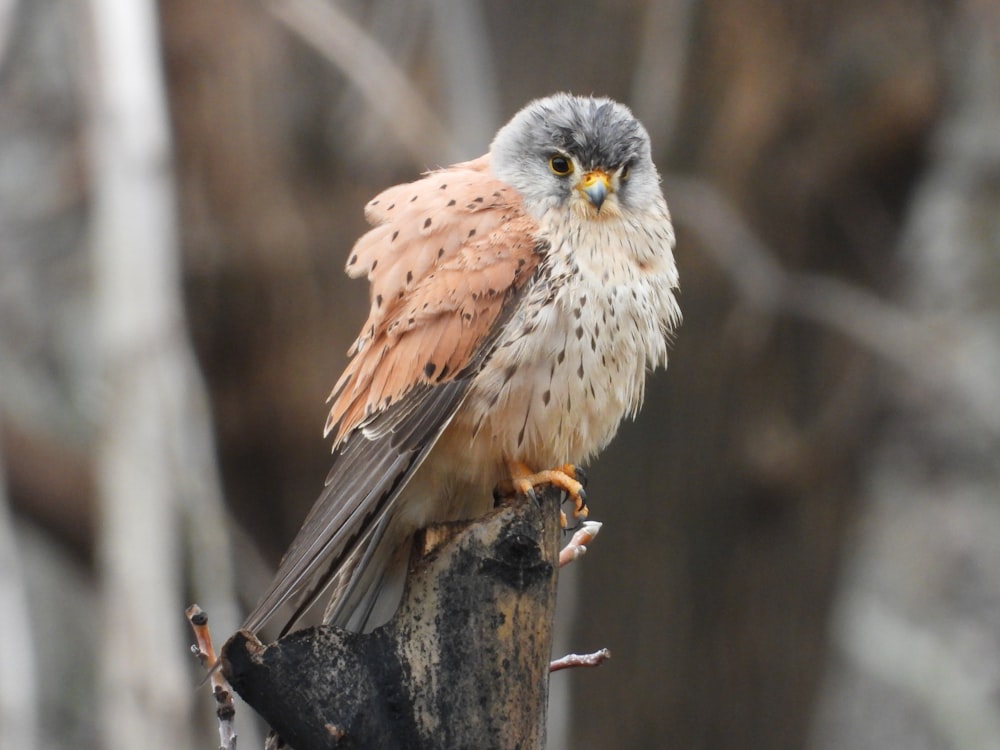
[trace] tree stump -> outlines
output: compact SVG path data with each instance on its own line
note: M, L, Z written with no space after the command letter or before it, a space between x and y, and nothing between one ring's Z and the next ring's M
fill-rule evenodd
M392 621L366 635L324 625L295 632L266 647L248 632L240 631L222 649L223 673L234 688L294 750L341 750L349 748L384 748L422 750L543 748L560 532L559 514L562 492L547 487L536 502L519 496L477 520L430 527L417 535L402 603Z

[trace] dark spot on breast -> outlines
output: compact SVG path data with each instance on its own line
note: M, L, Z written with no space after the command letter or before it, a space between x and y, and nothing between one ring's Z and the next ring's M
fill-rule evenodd
M442 183L439 187L439 189L443 190L447 189L448 186L447 183Z
M565 349L562 349L557 355L557 363L561 365L564 360L565 356Z
M391 242L396 240L399 234L399 230L395 230L397 231L394 231L391 237Z
M574 318L578 319L580 318L582 314L582 310L579 308L574 308L572 312L574 317Z
M551 397L551 390L547 390L542 393L542 397L543 405L547 406L549 404Z
M393 203L388 206L387 206L386 210L392 210L395 206L395 204Z
M357 262L358 258L357 254L353 254L348 262L348 266L353 265Z
M582 380L584 376L584 368L582 362L581 363L578 368L577 371L578 378Z
M445 250L444 247L440 247L437 254L437 257L440 258L444 255Z
M381 307L383 301L383 297L381 294L377 294L375 299L376 303L376 307Z
M425 220L423 227L425 229L431 226L432 222L432 219L428 217Z
M596 337L592 336L591 339L591 347L592 351L596 351Z
M456 205L456 200L454 199L452 199L446 204L448 208L449 207Z
M479 203L483 203L484 201L484 197L480 196L476 198L475 197L474 202Z
M504 374L504 378L505 382L509 382L517 372L517 365L509 365L506 369Z
M477 230L474 228L469 231L468 236L470 238L474 236L476 234Z
M408 271L406 277L406 282L407 284L411 283L413 279L413 275L412 271Z
M373 206L377 206L378 205L380 201L376 199L369 202L369 205Z
M373 271L377 268L378 261L376 258L372 263L369 270Z
M578 326L575 330L575 335L577 339L582 339L584 332L584 330L582 326Z
M431 362L427 362L424 367L424 372L425 376L429 378L432 377L437 368L435 363Z
M411 203L417 200L418 196L419 195L414 195L410 200Z

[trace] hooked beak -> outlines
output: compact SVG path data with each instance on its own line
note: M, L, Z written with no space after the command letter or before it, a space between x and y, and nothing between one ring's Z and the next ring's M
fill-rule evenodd
M611 190L610 178L608 174L602 170L593 170L584 174L579 183L578 187L590 203L599 211Z

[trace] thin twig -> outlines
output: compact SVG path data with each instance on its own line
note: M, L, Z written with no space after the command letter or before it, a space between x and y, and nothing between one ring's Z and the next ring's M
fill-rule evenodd
M383 119L417 163L425 165L429 155L447 155L450 141L446 128L408 78L387 53L366 31L335 3L315 0L267 0L264 5L272 14L344 73L370 105Z
M94 71L88 122L89 172L92 182L91 229L95 322L103 390L96 477L100 501L98 567L105 610L115 613L113 637L103 639L101 661L101 746L114 750L142 747L189 747L193 744L190 717L192 698L181 657L181 635L170 622L181 596L176 466L171 461L170 435L177 418L166 393L183 386L173 376L177 356L187 343L184 329L170 135L156 3L151 0L89 0Z
M569 668L586 667L595 667L599 666L611 658L611 652L608 648L603 648L598 651L588 654L569 654L551 662L549 672L554 672Z
M585 521L581 526L574 534L567 545L560 551L559 560L559 567L561 568L578 559L587 553L587 547L599 533L602 526L602 522L590 521Z
M237 736L235 729L235 710L232 689L221 673L209 630L207 615L196 603L187 609L185 614L190 624L197 643L192 647L192 651L202 665L208 672L213 694L217 703L216 714L219 722L220 750L236 750Z

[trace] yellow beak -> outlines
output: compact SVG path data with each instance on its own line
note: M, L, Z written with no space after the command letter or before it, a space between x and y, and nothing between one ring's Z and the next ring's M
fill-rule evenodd
M594 170L584 174L579 183L578 187L586 197L589 202L599 211L606 198L611 191L610 176L602 170Z

